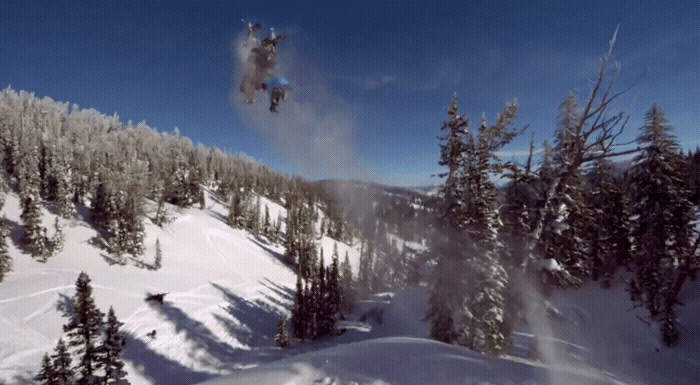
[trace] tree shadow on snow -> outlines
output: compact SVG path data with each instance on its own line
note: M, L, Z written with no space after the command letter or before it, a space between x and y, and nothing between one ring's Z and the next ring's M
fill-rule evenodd
M55 309L61 313L62 317L70 318L74 313L75 309L75 305L73 299L64 294L59 292L59 298Z
M240 341L252 347L275 346L274 337L277 332L279 317L278 311L268 304L259 300L252 302L234 294L227 289L215 283L210 282L213 287L222 292L224 298L228 301L227 312L241 324L235 325L229 321L219 319L219 321L225 321L229 325L225 325L234 336Z
M290 308L293 303L294 299L294 291L286 287L277 284L266 278L264 281L259 281L259 285L260 284L277 295L275 296L261 292L261 295L266 298L266 300L282 308Z
M278 252L270 248L268 241L263 239L259 237L249 236L248 239L252 242L275 258L283 265L289 268L295 268L286 262L284 256Z
M228 225L228 218L225 216L217 212L209 210L208 213L209 216L218 220L227 225Z
M27 246L24 241L25 233L23 225L19 223L9 219L5 218L6 224L9 231L10 238L15 247L23 254L31 254L31 252Z
M149 348L146 343L127 332L122 332L126 339L125 348L123 352L123 358L133 364L140 374L155 384L191 384L201 382L216 376L209 373L199 372L184 366L178 362L170 359L163 355Z
M224 369L227 367L219 367L221 363L228 363L236 360L240 354L240 350L220 341L205 325L198 321L193 319L182 310L174 306L168 300L161 303L149 302L149 306L156 310L171 322L175 328L176 333L184 333L185 338L193 343L198 351L205 351L219 362L211 362L201 361L205 358L199 358L200 362L209 367L215 367L219 369Z
M110 255L105 253L101 253L99 254L110 266L115 265L120 265L119 261L118 261Z
M281 297L289 300L293 300L296 291L286 286L281 285L272 281L268 278L265 278L264 281L260 281L259 283L278 294Z
M250 348L241 350L236 362L242 365L256 365L278 360L292 354L291 350L282 350L276 347L275 336L278 330L279 310L264 301L259 300L251 301L234 294L227 289L215 283L210 282L212 286L221 292L228 303L225 309L231 317L227 317L216 314L213 315L219 324L225 328L230 335Z
M290 348L282 350L277 348L275 344L275 336L278 330L279 314L279 309L262 300L251 301L234 294L229 290L217 284L210 282L213 287L222 292L229 304L224 308L233 319L214 314L215 319L233 336L250 347L241 357L239 362L249 365L254 364L262 364L281 359L286 357L335 346L341 344L371 338L366 332L352 338L324 337L311 341L301 342L293 340ZM290 302L284 303L280 299L263 293L259 293L271 302L283 308L289 308L295 291L267 280L258 282ZM291 323L288 319L288 332L292 335Z

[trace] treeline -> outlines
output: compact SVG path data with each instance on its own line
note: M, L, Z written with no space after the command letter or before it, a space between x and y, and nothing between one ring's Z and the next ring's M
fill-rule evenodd
M522 131L510 126L518 110L517 100L508 104L492 125L482 116L480 125L471 130L467 117L459 114L458 99L453 97L443 129L440 165L447 167L430 253L436 263L431 279L431 334L435 339L495 355L507 353L512 348L512 336L515 324L526 320L527 307L556 289L580 287L587 279L600 280L603 287L610 287L616 274L623 275L633 302L646 308L650 317L660 323L664 343L670 346L677 342L680 334L675 312L680 290L687 279L695 279L699 267L698 246L700 239L693 229L695 209L691 200L698 176L697 155L684 156L659 105L651 106L637 140L637 148L620 151L615 142L627 120L626 114L610 112L610 103L620 95L611 91L616 76L612 56L613 38L609 52L603 58L597 81L583 106L572 93L561 103L553 146L546 142L539 168L534 163L534 140L527 161L523 164L501 161L496 153ZM633 166L621 175L613 172L611 158L635 153ZM504 194L498 193L491 178L495 174L509 178Z
M363 233L364 238L370 238L369 234L378 226L385 232L397 235L405 240L419 242L427 237L426 231L432 223L434 209L437 205L437 198L404 188L388 186L365 182L354 181L325 180L318 183L327 194L324 201L330 202L329 213L337 213L344 216L344 220Z
M160 133L142 122L136 125L122 123L116 114L109 116L92 109L85 109L23 91L17 92L8 87L0 95L0 166L10 188L19 192L25 236L24 240L29 253L42 262L56 251L41 221L41 207L44 203L62 219L71 219L77 215L76 207L87 205L92 209L92 219L101 232L105 247L117 263L124 264L129 256L139 261L144 252L144 219L148 218L158 225L166 224L170 218L166 203L182 207L197 205L204 208L204 186L210 186L225 205L235 205L230 223L273 235L281 226L281 218L271 218L267 224L255 197L263 196L275 202L289 202L291 197L300 197L309 202L318 202L318 206L327 207L317 187L302 179L273 172L266 167L222 151L214 147L208 148L180 136L177 128L171 133ZM147 209L146 198L154 202L155 212ZM7 271L6 262L0 263L1 271ZM343 226L337 224L333 228L338 229Z

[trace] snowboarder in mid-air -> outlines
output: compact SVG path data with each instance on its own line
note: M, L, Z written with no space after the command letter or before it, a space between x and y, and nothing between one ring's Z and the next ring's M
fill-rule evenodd
M254 103L256 91L261 90L270 91L270 112L279 112L277 108L281 100L287 100L287 94L289 90L289 82L286 78L273 75L274 70L276 66L276 47L279 41L285 39L285 35L277 35L271 26L269 35L262 42L255 37L255 30L262 28L260 23L247 22L247 37L243 45L245 49L244 61L245 71L240 87L240 91L244 94L244 103Z

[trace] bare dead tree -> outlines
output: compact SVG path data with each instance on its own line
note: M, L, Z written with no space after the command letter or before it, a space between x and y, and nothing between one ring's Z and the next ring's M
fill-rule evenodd
M613 59L613 50L619 28L619 24L609 43L609 48L602 58L597 80L593 86L584 109L577 123L573 128L573 135L579 138L583 146L577 147L571 159L555 177L545 191L544 204L540 209L538 219L529 237L521 267L525 272L536 258L534 252L535 248L541 238L543 230L553 219L551 207L555 198L562 194L564 186L562 182L568 179L576 173L583 164L599 159L608 158L639 152L639 147L633 149L617 151L616 139L620 136L630 116L623 111L610 115L609 112L612 102L629 90L636 82L629 87L619 92L613 92L620 73L620 64Z

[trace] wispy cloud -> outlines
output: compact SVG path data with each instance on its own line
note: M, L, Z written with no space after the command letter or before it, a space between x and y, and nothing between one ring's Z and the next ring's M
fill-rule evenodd
M442 87L450 87L455 88L462 78L462 70L456 60L452 59L444 59L435 61L425 69L425 73L420 75L421 77L416 81L415 86L419 89L427 91L431 91L436 90Z
M368 90L374 90L396 82L397 81L397 77L393 75L385 74L383 75L362 75L354 76L346 75L334 76L332 80L343 82L355 87L357 87Z
M395 77L390 75L386 75L376 78L369 78L363 79L362 83L366 89L376 89L384 86L395 81Z

